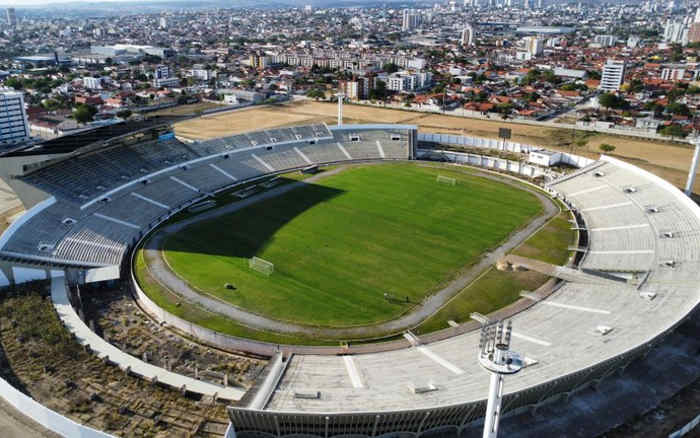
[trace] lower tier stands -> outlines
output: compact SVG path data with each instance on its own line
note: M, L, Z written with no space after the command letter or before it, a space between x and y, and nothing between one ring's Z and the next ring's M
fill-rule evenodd
M23 255L28 258L54 259L58 262L82 263L87 266L119 264L127 249L146 232L174 212L215 191L249 180L311 165L356 160L407 159L411 157L411 127L391 129L358 125L351 129L339 128L329 129L322 124L249 133L188 145L174 139L100 151L72 160L63 161L30 174L25 180L53 196L56 202L32 217L21 227L14 229L0 248L0 254ZM240 143L243 135L248 141ZM358 134L362 141L354 141Z

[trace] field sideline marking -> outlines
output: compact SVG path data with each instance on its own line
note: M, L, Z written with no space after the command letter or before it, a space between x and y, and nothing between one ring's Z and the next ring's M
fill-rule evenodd
M385 158L385 154L381 144L379 140L376 140L376 143L379 154L381 158Z
M340 149L343 154L349 159L351 160L353 159L347 151L339 141L337 144L337 145Z
M229 178L234 181L235 181L239 180L232 175L215 164L211 163L210 162L209 166L216 170L225 176Z
M354 388L364 388L359 372L352 356L347 355L343 356L346 369L349 376L352 384Z
M596 207L592 207L580 210L583 212L593 211L606 209L620 207L624 206L633 205L633 204L630 200L629 202L625 202L614 204L605 205Z
M139 199L165 209L171 209L168 205L161 203L152 199L139 194L135 192L132 192L131 195Z
M456 366L450 362L441 357L426 347L424 346L420 346L416 347L416 351L417 350L432 360L455 374L460 375L464 373L464 370Z
M305 162L310 165L313 164L305 154L295 146L293 149Z
M126 226L135 229L139 230L142 228L132 223L115 218L101 214L102 213L94 213L94 216L108 221Z
M512 332L512 336L515 338L521 339L529 342L548 347L552 345L550 342L545 341L525 335L522 334L517 332Z
M185 187L198 193L200 192L199 189L185 182L174 176L170 176L170 179L184 186Z
M269 171L274 172L275 170L273 167L264 161L254 153L251 153L251 156L259 163L268 169Z

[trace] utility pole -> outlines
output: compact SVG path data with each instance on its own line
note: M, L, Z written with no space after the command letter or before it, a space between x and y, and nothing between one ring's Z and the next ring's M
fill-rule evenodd
M345 94L341 92L335 95L338 99L338 113L337 117L338 117L337 123L338 127L342 127L343 115L343 100L345 96Z

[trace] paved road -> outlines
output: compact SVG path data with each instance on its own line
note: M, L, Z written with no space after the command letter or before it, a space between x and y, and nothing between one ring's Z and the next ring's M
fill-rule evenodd
M340 168L321 174L301 182L287 184L246 199L166 227L157 233L147 244L145 255L152 276L163 285L186 300L197 304L213 312L222 314L247 326L262 330L284 333L302 333L309 336L319 336L327 338L350 339L359 339L375 336L379 334L398 333L415 327L442 308L446 303L481 274L485 270L494 264L508 252L523 242L559 211L558 207L547 197L535 189L526 187L508 178L486 174L481 174L486 178L501 182L528 191L537 197L544 207L544 212L525 227L513 234L497 249L484 255L481 260L443 289L427 298L411 312L397 319L374 325L343 328L318 328L274 320L239 308L200 291L195 291L168 268L162 256L161 249L165 238L170 234L178 232L190 225L198 222L234 212L251 204L280 195L302 185L336 173L344 169Z

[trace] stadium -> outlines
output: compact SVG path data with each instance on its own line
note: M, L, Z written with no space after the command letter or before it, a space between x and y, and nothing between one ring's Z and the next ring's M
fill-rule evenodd
M25 288L47 289L47 305L36 305L58 320L61 342L77 344L80 356L118 384L76 378L69 384L57 366L43 367L43 374L59 374L71 391L86 391L86 405L107 404L124 379L152 400L168 399L157 408L130 402L129 395L109 406L115 421L100 423L84 411L42 401L40 390L17 389L21 371L3 373L2 394L10 404L50 430L64 436L102 437L115 435L264 437L285 436L475 436L484 419L489 382L477 359L481 326L504 318L513 321L513 345L522 355L523 371L507 380L502 404L504 418L537 411L602 385L648 355L692 315L699 299L700 208L672 184L627 162L603 155L597 161L559 152L559 166L532 162L531 153L550 159L555 155L534 146L480 138L422 133L413 125L311 125L283 127L200 141L177 138L168 123L145 123L139 127L111 126L85 136L48 141L32 148L8 153L0 161L0 176L21 199L27 210L0 237L0 284L20 297ZM132 326L139 313L155 337L167 337L173 344L204 345L208 354L232 354L260 372L200 370L191 357L179 365L155 358L100 326L89 316L102 290L123 290L134 304L114 326ZM483 286L499 296L462 298L486 274L491 281ZM28 336L13 332L24 323L16 316L4 316L2 327L14 340ZM19 353L5 346L4 362L11 371ZM527 278L504 285L494 279Z

